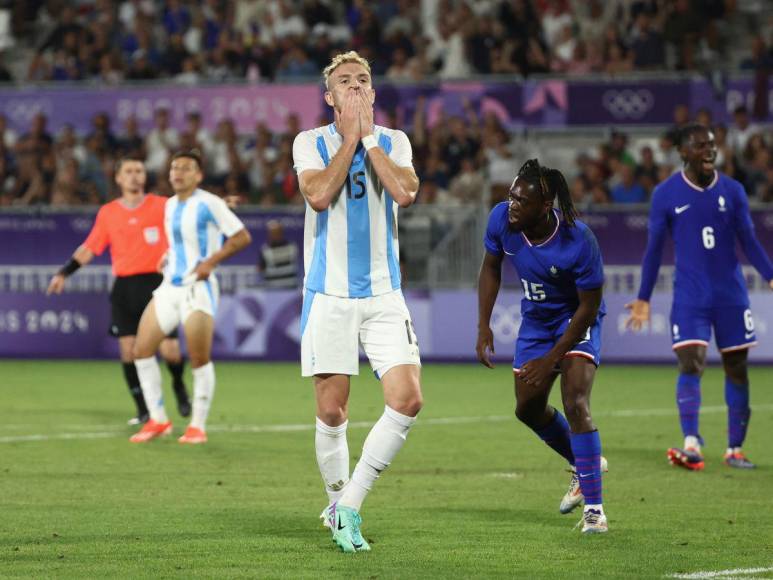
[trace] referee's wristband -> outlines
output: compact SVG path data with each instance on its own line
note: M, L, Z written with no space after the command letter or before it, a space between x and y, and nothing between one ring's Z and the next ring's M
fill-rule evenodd
M65 277L69 276L79 269L81 265L78 261L73 258L69 258L71 259L57 272Z
M366 151L368 151L373 148L378 146L378 143L374 135L371 134L366 136L361 139L361 143L362 143Z

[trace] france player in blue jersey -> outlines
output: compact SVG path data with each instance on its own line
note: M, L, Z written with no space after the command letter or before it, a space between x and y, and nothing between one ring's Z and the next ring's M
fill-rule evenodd
M558 170L541 167L537 160L529 160L520 169L509 192L508 201L498 204L491 212L485 238L485 253L478 282L479 322L476 350L481 363L493 369L489 355L495 351L490 319L500 286L503 260L507 257L517 269L524 292L521 307L522 320L517 339L513 366L517 417L534 431L541 439L569 462L572 474L570 487L560 504L560 513L568 513L585 501L582 533L600 533L609 530L602 504L602 462L600 437L590 415L590 395L595 372L600 360L601 321L606 311L602 298L603 268L599 246L591 230L577 218L565 179ZM547 403L553 383L560 373L565 416ZM553 208L557 196L560 212Z
M695 124L682 129L681 147L684 169L665 180L654 190L650 214L648 246L643 260L641 284L637 299L626 306L631 310L628 325L638 331L650 318L649 301L656 281L666 233L674 239L675 259L674 294L671 313L672 342L679 366L676 395L684 441L684 447L668 449L668 457L672 464L692 470L703 470L702 439L699 433L699 415L701 400L700 380L705 366L706 352L713 328L725 371L725 397L728 408L728 445L724 462L731 467L754 468L741 450L747 431L750 415L747 363L748 349L757 344L747 289L735 249L737 239L748 259L773 289L773 265L755 236L746 193L740 183L716 171L714 165L717 151L712 132L704 126Z

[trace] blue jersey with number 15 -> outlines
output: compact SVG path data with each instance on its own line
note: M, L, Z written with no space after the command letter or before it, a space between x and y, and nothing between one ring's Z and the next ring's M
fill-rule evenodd
M587 225L577 219L573 228L560 220L558 212L554 210L557 222L556 229L548 239L534 246L523 233L511 230L509 226L507 201L496 205L490 214L484 244L487 252L495 256L506 255L517 270L524 294L521 304L521 315L534 319L553 321L572 316L579 306L578 290L594 290L602 287L604 282L602 258L597 240ZM598 314L606 313L603 300Z

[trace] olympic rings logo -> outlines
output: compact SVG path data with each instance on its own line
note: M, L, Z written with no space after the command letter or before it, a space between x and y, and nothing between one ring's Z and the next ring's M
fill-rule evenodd
M607 110L617 119L641 119L647 112L651 110L654 104L654 96L650 90L644 89L632 90L634 89L626 89L622 90L608 90L603 93L602 100L603 106Z
M491 329L496 341L506 343L513 343L517 337L521 323L520 308L519 303L514 305L506 306L495 305L492 315L490 325Z

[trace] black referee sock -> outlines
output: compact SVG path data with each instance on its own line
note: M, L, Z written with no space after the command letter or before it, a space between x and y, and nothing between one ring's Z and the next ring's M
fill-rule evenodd
M180 361L176 363L168 362L166 363L173 380L173 388L177 397L183 396L187 398L187 394L183 378L185 363L185 359L181 357Z
M136 405L138 416L148 415L148 411L141 388L136 368L133 362L128 363L124 362L122 364L124 376L131 395Z

